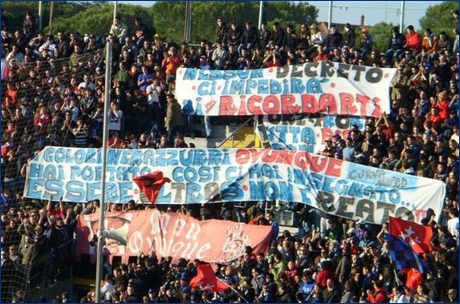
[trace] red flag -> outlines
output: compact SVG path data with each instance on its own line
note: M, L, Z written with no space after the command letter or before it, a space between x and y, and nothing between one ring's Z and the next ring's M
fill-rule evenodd
M140 189L144 193L151 203L155 203L157 197L159 192L163 185L167 182L172 182L169 178L163 176L163 172L159 171L156 171L151 173L135 177L134 176L134 181Z
M216 292L225 291L231 287L219 280L217 278L210 264L204 264L197 267L197 274L190 282L190 287L192 288L199 289L203 291L212 292Z
M427 253L432 250L432 246L430 242L433 235L433 232L431 226L425 226L417 223L396 218L389 216L389 233L400 238L408 243L416 253Z

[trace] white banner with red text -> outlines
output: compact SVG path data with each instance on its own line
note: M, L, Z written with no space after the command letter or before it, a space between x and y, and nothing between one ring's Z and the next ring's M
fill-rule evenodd
M203 204L215 202L268 201L277 200L307 204L338 216L356 220L363 219L371 223L381 224L387 221L389 216L398 217L408 220L419 220L424 217L426 208L432 208L436 214L441 214L441 208L445 194L445 183L440 181L367 166L314 154L303 151L243 148L239 149L173 148L169 149L109 149L106 164L106 200L115 203L126 203L136 196L133 177L159 171L171 181L164 184L159 191L155 203L162 204ZM101 184L102 166L101 149L89 148L46 147L29 163L24 196L35 199L49 199L51 195L56 199L62 196L65 202L87 202L101 197Z
M347 115L379 117L383 112L389 113L390 109L389 87L397 69L354 65L324 61L288 66L258 69L238 70L207 70L188 68L178 68L176 75L176 98L182 106L184 114L189 114L213 116L234 116L257 115L321 113L332 115Z

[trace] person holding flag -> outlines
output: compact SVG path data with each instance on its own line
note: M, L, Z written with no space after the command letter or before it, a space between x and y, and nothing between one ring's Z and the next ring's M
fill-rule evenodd
M226 283L217 278L210 264L202 264L197 267L197 275L191 279L189 286L194 289L202 291L208 293L212 292L217 293L225 291L230 289L238 295L242 299L247 303L248 302L243 295Z
M367 297L366 301L370 303L386 303L388 302L388 298L386 289L385 289L383 281L379 280L374 280L373 283L373 290L367 290Z
M422 260L409 244L400 238L385 232L384 237L387 243L387 248L392 262L396 270L400 270L410 268L414 268L418 270L423 274L427 273L431 271L426 264L424 260Z

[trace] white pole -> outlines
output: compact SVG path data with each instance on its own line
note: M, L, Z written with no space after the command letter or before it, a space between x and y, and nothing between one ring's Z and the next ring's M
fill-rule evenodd
M48 34L51 34L52 32L52 21L53 17L54 5L54 1L51 1L50 5L50 9L49 24L49 30Z
M39 1L38 13L39 19L39 29L41 32L42 28L43 15L42 10L42 1Z
M107 160L107 147L110 116L109 111L110 107L111 85L112 59L112 45L108 40L105 46L107 46L105 58L106 65L105 78L104 114L103 123L102 158L101 192L100 207L97 247L96 274L95 289L96 303L101 301L101 284L103 277L103 272L104 256L103 252L104 240L103 234L104 228L104 213L106 209L105 204L106 173L107 169L106 158Z
M332 15L333 5L333 1L329 1L329 7L328 22L328 29L330 29L332 22Z
M400 33L404 33L404 22L405 6L405 1L401 1L401 10L400 27Z
M191 8L192 2L190 1L186 1L185 20L184 39L185 42L188 43L190 42L191 36L190 38L191 30Z
M261 27L261 25L263 21L263 13L264 1L260 1L259 4L259 12L258 29L262 28Z
M118 1L115 1L114 6L113 18L114 20L117 15L118 13Z

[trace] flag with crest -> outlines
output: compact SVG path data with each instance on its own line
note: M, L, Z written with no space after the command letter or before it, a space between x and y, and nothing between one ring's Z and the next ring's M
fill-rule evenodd
M391 235L396 236L400 238L409 244L416 253L427 253L432 251L432 246L430 241L433 236L433 232L431 226L425 226L414 222L392 217L390 215L389 220L389 227L388 231Z

